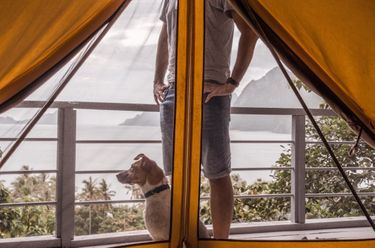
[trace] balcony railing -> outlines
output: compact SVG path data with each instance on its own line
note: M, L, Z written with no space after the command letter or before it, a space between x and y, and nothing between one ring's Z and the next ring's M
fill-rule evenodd
M152 112L158 112L158 106L148 104L103 103L93 102L56 102L50 107L58 109L57 132L57 138L28 138L24 141L33 142L40 142L53 141L57 142L57 170L7 171L0 171L0 175L50 173L56 174L56 201L38 202L1 203L0 207L12 207L46 205L54 205L56 209L56 237L48 236L38 237L7 239L0 240L0 246L5 247L11 247L22 242L22 247L76 247L86 245L100 245L112 243L120 243L142 241L146 241L150 238L145 231L137 232L114 233L83 236L74 236L74 210L76 205L84 205L110 203L138 203L144 200L76 201L75 196L75 174L115 174L120 170L76 170L76 144L120 144L161 143L160 140L91 140L76 139L77 110L94 110ZM255 226L243 224L233 225L231 233L249 233L282 230L320 229L322 226L318 220L306 223L305 216L305 199L319 197L336 197L350 196L350 193L305 193L305 171L310 170L335 170L335 167L325 167L305 168L305 150L306 144L314 144L319 142L305 140L305 112L301 109L232 107L231 114L260 115L275 115L292 116L291 140L231 140L232 143L256 144L261 143L286 143L291 144L292 159L290 167L277 168L269 167L233 168L233 171L252 171L287 170L291 171L291 192L280 194L266 194L239 196L234 197L245 199L254 198L290 198L291 206L291 222L260 223ZM329 223L325 222L324 227L334 228L339 227L350 227L367 226L367 222L361 219L351 218L343 220L338 218ZM17 108L42 108L43 102L33 101L20 103ZM331 110L315 109L311 112L317 116L335 116ZM359 193L360 196L375 196L375 193ZM14 138L0 138L0 141L14 141ZM351 142L330 142L334 144L351 144ZM354 170L358 168L352 167L344 167L345 170ZM375 168L360 168L362 170L375 170ZM201 200L208 200L202 196Z

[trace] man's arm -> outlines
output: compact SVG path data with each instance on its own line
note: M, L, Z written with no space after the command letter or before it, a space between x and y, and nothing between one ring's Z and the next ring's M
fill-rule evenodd
M246 23L235 11L231 11L232 17L235 23L241 34L239 41L237 55L234 67L233 68L231 76L236 82L240 82L242 79L252 59L255 46L258 38L254 31L249 27ZM205 83L204 90L205 93L209 93L207 97L205 102L208 102L212 97L217 96L222 96L231 94L235 90L236 86L227 83L222 85L211 84L209 83Z
M168 64L168 47L167 30L166 23L163 23L163 25L159 36L157 50L155 67L154 82L153 91L155 102L158 104L164 100L164 90L168 87L164 84L164 80Z
M235 81L240 82L242 79L252 59L255 47L258 37L254 32L238 14L234 11L232 11L232 16L235 23L241 34L239 41L237 55L235 64L233 68L231 76Z

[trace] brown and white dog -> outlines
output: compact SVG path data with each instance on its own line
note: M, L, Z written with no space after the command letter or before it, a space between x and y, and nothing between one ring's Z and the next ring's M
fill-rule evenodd
M152 239L156 241L167 240L169 239L170 227L170 216L171 192L168 181L160 167L152 160L143 154L139 154L134 158L135 162L131 166L130 170L125 170L116 175L119 182L124 184L139 185L145 197L145 203L144 218L146 227L149 232ZM201 238L210 238L207 230L201 221L199 224L199 232Z

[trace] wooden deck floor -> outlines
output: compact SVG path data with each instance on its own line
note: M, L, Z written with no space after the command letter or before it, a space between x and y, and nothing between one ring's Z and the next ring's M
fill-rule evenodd
M236 240L299 240L342 240L375 239L375 232L369 227L362 227L360 228L351 228L329 229L314 230L296 231L290 231L270 232L250 234L239 234L231 235L229 239ZM116 245L94 246L88 246L82 248L100 248L121 247L121 245L127 245L125 244L114 244Z
M362 227L360 228L351 228L329 229L315 230L293 231L267 232L263 233L247 234L241 234L231 235L229 239L254 240L329 240L341 240L364 239L375 239L375 233L372 228L368 227Z

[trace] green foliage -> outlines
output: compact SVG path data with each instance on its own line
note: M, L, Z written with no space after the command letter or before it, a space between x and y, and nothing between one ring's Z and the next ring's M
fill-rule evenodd
M47 206L28 206L20 208L19 212L20 218L16 221L17 225L12 234L12 236L23 236L46 235L51 235L54 233L55 219L55 213L54 208Z
M370 170L360 170L363 168L373 167L375 159L375 151L365 143L361 142L357 154L353 157L349 156L350 144L333 144L332 147L338 159L343 167L355 167L359 169L346 170L349 179L357 192L375 192L375 173ZM359 216L363 215L356 202L353 197L329 197L325 198L309 198L306 202L307 218L323 218L338 217ZM350 192L344 180L337 169L328 171L322 170L315 171L313 170L307 170L306 177L306 193L337 193ZM323 132L328 140L337 141L352 141L356 140L356 135L348 128L346 123L341 119L334 117L320 117L319 124ZM328 152L322 144L308 144L306 150L306 163L307 167L336 167L329 155ZM375 197L363 197L362 200L370 214L375 214ZM306 123L306 129L307 139L311 141L320 140L318 135L310 123Z
M75 210L75 235L84 235L104 233L145 229L143 218L143 204L134 204L131 206L126 205L98 204L93 205L78 205ZM98 185L96 181L89 177L89 179L82 182L84 186L76 198L82 201L90 201L111 200L114 195L115 197L115 191L110 190L110 186L103 178Z
M98 233L104 233L124 231L141 230L145 229L143 218L143 211L144 209L143 204L137 204L132 206L126 205L120 205L116 207L113 207L111 214L107 213L107 217L103 221L100 226Z
M55 195L56 181L55 177L50 177L49 175L44 173L36 175L30 175L26 173L19 176L11 183L12 187L12 198L16 201L24 202L47 201L55 201ZM26 172L31 170L28 166L23 166L20 170Z
M311 92L310 88L307 87L301 80L297 79L293 81L294 84L298 90L301 90L302 88L307 92Z
M42 206L26 206L14 208L14 207L0 208L0 216L5 216L1 220L3 227L0 232L2 237L6 238L22 236L45 235L51 235L54 233L55 219L54 207L46 205ZM11 189L8 189L1 185L1 201L6 203L19 202L29 202L52 201L55 199L55 178L45 174L31 176L26 173L17 177L11 184ZM26 172L30 170L30 168L24 165L21 170Z
M105 202L105 204L79 205L75 208L75 235L82 235L145 229L143 218L143 211L144 207L141 203L129 205L113 205ZM42 206L6 207L0 208L0 238L5 238L29 236L42 235L55 235L55 208L48 205ZM17 177L11 184L11 189L6 188L0 181L0 203L25 202L55 201L56 178L45 174L33 174L25 173ZM99 183L91 177L82 181L83 187L76 197L77 201L111 200L115 195L116 192L110 189L110 186L103 178ZM21 170L26 172L31 169L24 165ZM135 197L139 197L139 192L135 191Z
M290 211L290 203L288 198L257 198L249 199L243 198L245 199L235 199L234 204L233 223L260 221L271 221L284 220L288 219L288 214ZM284 182L286 186L289 185L290 173L286 170L271 176L276 179L268 183L259 179L252 184L248 184L248 182L244 180L237 174L232 175L232 181L234 194L238 196L244 196L264 194L269 194L286 193L290 191L287 186L281 189L279 185ZM201 202L200 215L202 221L206 224L212 224L212 221L208 201ZM209 185L208 180L202 177L201 193L203 197L209 195Z
M19 211L18 210L13 208L6 207L1 209L0 210L0 238L6 238L13 237L9 230L13 230L16 229L17 225L17 219L19 219L20 215ZM4 186L2 182L0 182L0 203L9 203L11 202L10 191Z

